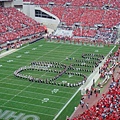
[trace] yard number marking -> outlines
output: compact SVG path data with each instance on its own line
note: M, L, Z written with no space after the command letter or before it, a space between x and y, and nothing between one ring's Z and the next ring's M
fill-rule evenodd
M32 48L32 50L36 50L38 48Z
M54 89L50 92L52 92L52 94L56 93L60 90L58 89Z
M27 51L23 53L27 54L30 53L28 52L30 51Z
M13 62L13 60L9 60L6 62Z
M42 47L44 45L39 45L39 47Z
M48 102L49 100L49 98L44 98L42 101L42 103Z
M22 56L20 55L18 56L16 56L16 58L20 58Z
M95 52L98 52L98 50L95 50Z

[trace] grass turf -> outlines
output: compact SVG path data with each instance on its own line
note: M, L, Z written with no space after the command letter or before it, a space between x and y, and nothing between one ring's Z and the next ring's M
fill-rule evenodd
M76 59L82 59L81 55L84 53L88 53L101 54L106 56L108 53L113 47L114 46L107 47L103 47L91 46L87 45L87 46L82 45L66 44L59 43L47 42L45 40L41 40L37 42L32 44L28 44L25 48L21 48L16 52L9 55L0 59L0 109L5 110L12 110L18 113L33 114L39 116L40 120L53 120L55 117L63 107L75 93L78 89L80 87L66 87L48 84L42 84L31 82L27 80L18 78L13 75L13 72L21 67L29 65L31 62L36 61L53 61L63 63L67 65L67 66L74 63ZM73 111L75 106L77 106L81 97L80 93L78 93L59 116L55 119L60 120L65 120L65 119L67 115L69 116ZM50 73L43 71L23 71L24 74L28 74L39 77L46 78L54 77L55 73ZM57 80L60 81L66 81L72 83L81 81L83 78L76 76L69 77L68 75L64 74ZM83 72L86 76L90 76L90 72ZM66 57L71 58L75 58L71 60L70 59L66 60Z

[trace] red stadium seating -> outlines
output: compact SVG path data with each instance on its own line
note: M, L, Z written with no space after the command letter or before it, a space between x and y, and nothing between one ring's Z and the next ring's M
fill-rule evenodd
M56 7L52 7L52 9L51 13L52 13L58 17L60 19L62 19L62 16L65 10L65 7L61 6L54 6Z
M89 0L90 5L93 7L101 7L109 3L109 0Z
M65 9L64 15L62 19L62 22L65 22L67 26L73 25L73 23L75 23L80 22L80 18L83 13L84 9L79 8L75 7L69 7Z
M120 13L120 9L118 12L118 9L112 9L108 10L100 8L105 5L107 5L113 7L120 8L120 5L119 0L85 0L33 0L35 1L31 1L35 4L43 5L48 5L49 2L54 2L54 5L52 6L42 6L42 8L46 8L44 9L52 13L58 17L61 21L61 22L65 22L67 26L72 26L75 22L80 23L82 27L94 27L95 24L103 24L105 28L110 28L119 23ZM87 7L82 8L78 6L85 6L85 4L91 6L91 8ZM63 5L67 2L68 2L72 3L67 7Z
M110 0L110 3L111 7L116 8L120 8L120 1L118 0Z
M87 0L72 0L72 5L75 6L82 6L89 1Z
M17 10L14 8L0 8L0 43L3 43L7 41L13 40L24 37L24 36L28 36L33 34L42 32L44 31L44 27L42 26L34 20L28 17L21 12Z
M106 28L110 28L119 23L120 21L120 9L119 11L117 10L107 10L104 15L103 18L102 23Z

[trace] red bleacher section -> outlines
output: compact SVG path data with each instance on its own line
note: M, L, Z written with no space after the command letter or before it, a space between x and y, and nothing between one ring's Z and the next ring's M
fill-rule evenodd
M45 31L43 26L39 26L41 25L34 20L28 17L21 12L17 10L16 9L11 7L12 8L0 8L0 44L5 43L7 41L15 40L26 36L30 36L30 35L38 33L43 32Z
M102 25L102 27L106 28L110 28L120 23L120 9L117 8L120 8L120 1L118 0L32 0L33 3L41 5L41 7L57 16L60 20L60 21L64 23L68 26L72 26L75 23L79 23L82 28L83 28L82 32L80 28L78 30L78 28L74 30L73 34L76 36L76 35L80 36L84 36L85 33L83 32L84 30L85 32L84 27L92 28L90 27L95 27L96 24ZM95 34L95 30L88 29L86 35L87 33L86 37L87 36L93 37ZM104 7L105 5L111 8L112 9L103 9L103 5ZM49 5L50 2L54 2L54 4L53 5ZM65 4L67 3L71 3L67 6ZM26 1L31 1L29 0L23 0ZM84 33L82 34L80 33Z
M31 2L35 4L41 5L42 8L52 13L57 16L60 20L60 21L65 23L67 26L71 26L75 24L73 23L79 23L80 27L74 28L73 34L74 36L89 37L94 37L96 34L96 30L90 29L92 28L97 24L103 25L104 28L110 28L116 25L120 22L120 9L118 9L120 6L119 0L24 0L24 2ZM32 19L26 16L22 13L14 8L0 8L0 42L1 44L4 43L9 40L13 40L26 36L44 31L44 28L38 23ZM107 5L111 7L113 9L103 9L101 8L105 5ZM54 5L47 5L51 2L54 2ZM65 6L66 3L71 3L67 6ZM87 28L87 29L85 28L86 26Z

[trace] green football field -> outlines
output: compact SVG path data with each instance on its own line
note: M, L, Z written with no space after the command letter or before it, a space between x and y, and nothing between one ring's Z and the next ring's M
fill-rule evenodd
M29 44L19 49L15 52L11 54L0 59L0 119L14 120L31 120L35 119L46 120L65 120L66 116L72 115L70 114L74 111L74 107L78 105L81 97L80 92L78 92L80 86L75 86L73 85L83 81L84 77L75 73L81 73L87 77L92 73L90 72L94 69L93 67L96 60L94 57L89 56L90 53L95 54L98 58L98 54L106 56L111 50L115 46L105 47L101 46L79 45L60 43L49 42L44 40L40 40L32 44ZM30 76L41 79L45 82L41 83L35 82L28 81L30 80L14 76L14 71L15 71L22 67L31 65L31 63L36 61L37 63L42 62L38 66L41 67L41 70L35 70L37 69L29 70L24 70L20 72L20 74ZM65 69L67 70L62 75L53 81L50 81L62 71ZM82 54L87 54L86 58L82 58ZM72 87L68 86L67 87L67 83L72 84ZM73 68L69 69L70 65L74 65ZM43 66L47 64L49 66ZM66 68L62 66L64 64ZM48 81L46 84L46 78ZM37 67L35 64L34 67ZM86 65L82 64L86 63ZM77 69L82 68L79 70Z

